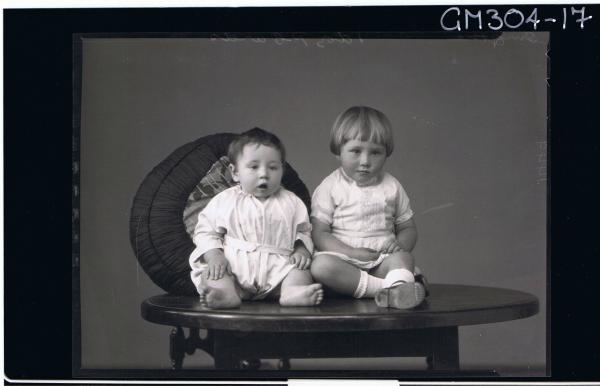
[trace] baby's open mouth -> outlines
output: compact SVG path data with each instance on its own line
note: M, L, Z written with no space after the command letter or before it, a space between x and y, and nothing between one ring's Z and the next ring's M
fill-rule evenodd
M260 189L266 189L268 188L268 184L266 183L261 183L263 184L259 184L258 187Z

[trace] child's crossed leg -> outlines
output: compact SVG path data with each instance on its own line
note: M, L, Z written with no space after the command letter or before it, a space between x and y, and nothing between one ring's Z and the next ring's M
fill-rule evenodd
M405 251L401 251L390 254L376 267L367 272L333 255L319 254L312 263L311 268L312 273L316 280L323 283L337 292L359 298L374 298L379 307L392 307L402 309L412 308L420 304L425 297L425 289L422 284L414 281L414 263L411 254Z

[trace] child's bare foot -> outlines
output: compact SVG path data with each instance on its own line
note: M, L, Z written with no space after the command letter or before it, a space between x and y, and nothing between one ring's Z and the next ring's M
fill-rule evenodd
M312 306L320 304L323 298L323 291L321 283L315 283L310 285L288 286L283 290L279 300L280 305L285 306Z
M215 288L207 286L203 286L200 295L199 299L201 304L209 308L219 309L234 308L239 307L241 303L241 299L236 292L227 291L221 288Z
M383 288L376 293L375 300L376 304L380 307L390 307L400 309L410 309L419 305L425 299L425 289L421 283L408 283L404 282L402 283L390 288Z

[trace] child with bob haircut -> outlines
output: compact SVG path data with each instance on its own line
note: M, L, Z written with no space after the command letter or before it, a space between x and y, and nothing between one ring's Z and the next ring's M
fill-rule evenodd
M350 108L338 116L331 130L330 149L342 165L323 180L313 193L311 220L313 228L312 235L315 246L318 251L314 254L311 269L314 279L337 292L357 298L374 298L377 306L409 309L419 305L425 297L425 287L419 280L415 281L414 259L411 253L417 241L417 231L407 194L397 179L383 170L385 162L392 152L394 147L391 125L387 117L381 112L369 107L358 106Z
M281 306L312 306L320 303L323 296L322 284L314 283L309 270L313 245L310 235L311 227L306 206L295 194L281 187L281 182L285 160L285 149L279 139L274 135L258 128L243 133L230 144L228 155L233 180L240 183L214 196L199 215L193 238L196 247L190 256L191 278L199 293L202 304L211 308L237 308L244 299L258 300L271 296L278 297Z

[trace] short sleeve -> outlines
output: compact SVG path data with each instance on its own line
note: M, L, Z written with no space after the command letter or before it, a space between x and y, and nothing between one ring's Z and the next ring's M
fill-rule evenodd
M203 263L201 256L208 251L212 249L223 249L223 235L225 231L225 226L222 218L227 209L222 206L227 203L223 194L217 194L198 215L198 220L194 229L193 237L193 241L196 247L192 252L190 256L190 263L193 269L196 263Z
M394 223L399 224L403 223L409 220L413 217L413 212L410 206L410 201L408 196L406 192L402 186L398 181L394 181L396 182L396 208L395 219Z
M327 179L316 188L312 196L311 217L316 219L328 225L331 225L333 221L334 203L331 190L332 186Z
M296 231L295 241L300 240L311 254L313 253L314 247L311 235L312 228L306 207L305 205L299 198L295 197L294 228Z

